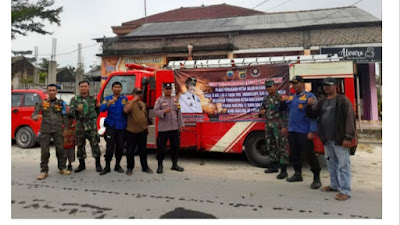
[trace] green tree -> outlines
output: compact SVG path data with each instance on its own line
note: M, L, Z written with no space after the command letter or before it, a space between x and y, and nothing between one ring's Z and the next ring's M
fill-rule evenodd
M34 32L45 35L46 34L52 34L51 32L44 30L45 25L42 22L46 20L51 24L55 23L59 26L61 24L59 15L63 10L63 6L55 9L51 9L54 3L54 0L39 0L35 3L29 3L28 0L12 0L11 5L12 16L11 33L11 38L15 39L17 34L21 35L26 36L27 32ZM39 18L40 22L37 21Z

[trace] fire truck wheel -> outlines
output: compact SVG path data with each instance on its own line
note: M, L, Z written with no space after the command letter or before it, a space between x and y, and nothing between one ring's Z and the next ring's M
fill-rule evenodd
M17 131L17 132L15 136L16 143L19 147L24 148L29 148L33 147L36 143L36 138L33 131L30 127L26 126L21 128Z
M266 148L265 137L265 133L263 132L252 132L247 138L245 144L245 152L248 159L251 163L252 164L259 167L265 168L270 164L270 160L267 154Z

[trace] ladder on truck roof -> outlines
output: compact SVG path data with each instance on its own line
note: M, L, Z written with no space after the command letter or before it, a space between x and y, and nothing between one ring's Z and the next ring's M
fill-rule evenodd
M332 55L328 54L322 54L320 55L305 55L283 56L262 57L244 58L220 59L198 60L193 60L171 61L168 64L168 68L174 69L189 68L210 68L229 67L233 67L248 66L262 64L292 63L301 63L324 62L340 61L344 57L340 57L336 54Z

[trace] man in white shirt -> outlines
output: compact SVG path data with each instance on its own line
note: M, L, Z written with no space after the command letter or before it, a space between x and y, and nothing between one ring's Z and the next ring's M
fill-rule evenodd
M181 107L181 112L184 113L202 113L202 109L200 99L195 93L196 87L196 78L194 77L189 77L185 82L187 90L186 93L180 95L179 99L179 103Z

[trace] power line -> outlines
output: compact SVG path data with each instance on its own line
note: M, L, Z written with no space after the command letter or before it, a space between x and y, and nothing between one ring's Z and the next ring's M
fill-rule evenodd
M283 5L291 1L292 0L288 0L276 6L270 8L264 11L270 11L268 10L274 9Z
M319 18L315 20L311 21L310 25L315 22L318 21L322 20L328 17L341 11L342 10L344 9L338 9L338 10L325 16L321 18ZM355 5L365 0L358 0L358 1L346 7L350 7Z
M257 5L252 8L253 9L254 9L260 6L269 1L270 0L264 0L264 1Z
M76 49L74 50L73 51L64 53L56 54L56 56L59 56L68 55L76 52L80 49ZM98 45L97 42L96 44L85 46L84 45L81 49L88 48ZM48 56L52 54L50 54L37 54L40 56Z

